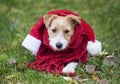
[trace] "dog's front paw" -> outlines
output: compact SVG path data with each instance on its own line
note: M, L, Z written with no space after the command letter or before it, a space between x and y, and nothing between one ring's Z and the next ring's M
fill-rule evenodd
M62 71L64 73L74 73L75 71L76 70L69 67L64 67Z
M75 69L78 64L79 63L73 62L68 63L63 69L62 72L65 73L74 73L75 71Z

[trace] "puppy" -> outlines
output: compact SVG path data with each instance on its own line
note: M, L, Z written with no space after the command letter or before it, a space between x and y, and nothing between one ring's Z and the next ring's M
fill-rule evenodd
M70 42L72 36L74 32L74 26L75 28L76 24L80 24L80 20L81 18L77 16L71 15L64 16L60 16L53 14L55 15L51 14L48 14L44 16L44 22L48 32L49 38L49 44L54 50L58 51L63 50L67 48ZM63 69L62 72L65 73L74 73L75 71L75 69L78 64L79 63L73 62L68 63Z
M71 74L71 73L75 74L75 69L78 64L78 63L80 60L82 64L83 63L87 61L87 54L94 56L98 55L101 51L101 42L97 41L93 30L90 25L81 18L76 14L70 11L66 10L56 10L48 12L46 15L45 15L39 19L39 20L30 31L22 43L22 47L23 46L30 51L36 56L36 60L34 62L30 63L27 64L27 67L36 70L49 72L55 74Z

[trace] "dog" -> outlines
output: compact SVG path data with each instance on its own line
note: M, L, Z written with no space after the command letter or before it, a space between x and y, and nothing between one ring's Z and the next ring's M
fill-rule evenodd
M80 24L80 20L81 18L77 16L71 15L67 15L66 17L60 16L53 14L55 15L51 14L47 14L49 15L45 15L44 18L44 22L47 28L48 33L49 37L49 44L54 50L58 51L63 50L67 48L71 38L74 32L74 26L75 28L76 24ZM65 73L74 73L75 71L75 69L78 64L79 63L73 62L68 63L63 69L62 72Z
M90 25L86 23L83 19L76 14L70 11L66 10L55 10L49 12L42 17L40 19L31 30L29 34L26 37L22 44L22 46L23 46L30 51L35 55L36 55L36 61L31 63L27 64L28 67L33 69L36 70L44 71L57 74L63 74L75 73L75 70L80 60L81 63L85 63L87 60L87 54L89 54L93 56L99 54L101 50L101 44L100 42L96 40L93 29L92 29Z

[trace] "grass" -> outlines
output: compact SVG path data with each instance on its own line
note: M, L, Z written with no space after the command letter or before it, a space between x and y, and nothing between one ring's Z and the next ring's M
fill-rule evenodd
M119 42L120 36L119 34L120 30L120 9L119 4L120 6L120 0L114 1L116 0L63 0L33 0L0 0L0 84L15 84L19 82L26 84L66 84L70 83L64 80L63 80L62 76L59 77L55 75L49 74L44 74L46 73L40 74L39 72L32 70L28 69L24 64L25 61L29 62L35 59L35 57L31 55L32 54L22 47L21 48L21 44L23 40L28 33L32 26L37 22L40 17L48 12L48 11L56 9L67 9L73 11L77 13L83 18L94 28L96 35L97 39L101 41L103 45L103 50L108 52L110 54L117 52L119 53L114 56L119 60L120 60L120 54L119 56L120 46L120 40ZM105 78L109 80L111 84L119 84L120 80L120 62L118 66L118 67L111 66L107 66L104 62L105 55L101 56L103 57L96 57L91 61L89 61L76 69L77 73L84 78L88 78L90 80L84 83L87 84L98 84L98 82L93 79L91 75L86 73L85 70L85 65L88 64L92 64L96 66L97 66L97 70L95 72L100 79L104 79ZM13 58L17 59L17 63L13 65L9 64L9 60ZM112 74L110 70L114 71Z

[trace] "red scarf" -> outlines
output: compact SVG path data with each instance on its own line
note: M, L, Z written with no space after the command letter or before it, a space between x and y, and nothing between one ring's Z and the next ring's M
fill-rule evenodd
M35 70L44 71L56 74L62 74L62 70L65 66L67 63L72 62L79 62L79 60L83 63L87 61L87 49L86 51L87 42L90 40L94 41L95 40L94 33L93 31L87 23L82 19L81 18L81 23L76 25L73 36L71 38L71 42L70 40L69 47L67 49L60 51L54 51L49 44L47 29L44 24L43 17L42 17L34 27L31 31L30 33L31 35L35 33L32 32L36 31L36 28L38 28L38 32L34 35L36 35L35 37L39 39L41 39L42 43L42 45L41 45L39 50L36 56L36 61L31 63L27 64L28 67L33 69ZM78 15L70 11L64 10L57 10L47 13L50 14L56 14L60 16L64 16L72 14L76 16L78 16ZM92 32L91 33L89 33L93 35L85 34L88 32Z

